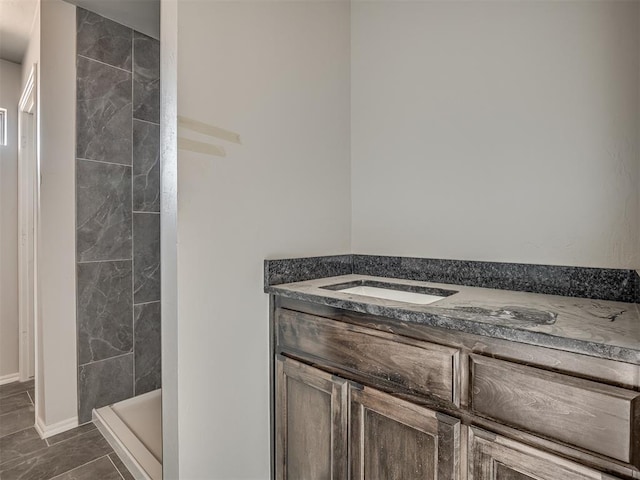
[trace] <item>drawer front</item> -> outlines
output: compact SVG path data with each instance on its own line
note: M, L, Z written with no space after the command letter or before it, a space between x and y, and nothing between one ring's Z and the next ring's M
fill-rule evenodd
M637 463L638 445L634 432L638 428L640 392L632 391L512 363L471 354L471 407L474 413L503 423L592 451L629 463Z
M565 459L536 449L503 437L472 427L469 431L468 441L469 463L469 480L598 480L609 479L613 480L617 478Z
M329 319L292 311L279 309L276 316L278 347L321 360L348 372L393 384L414 392L438 398L448 404L459 406L459 353L457 349L410 339Z

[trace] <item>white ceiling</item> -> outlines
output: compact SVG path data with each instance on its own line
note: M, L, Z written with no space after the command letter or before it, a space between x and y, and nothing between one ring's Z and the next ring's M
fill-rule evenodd
M36 11L38 0L0 0L0 58L17 63L21 63L27 47ZM152 37L159 39L160 7L160 0L65 0L74 4L123 24Z
M26 50L38 2L35 0L0 0L0 58L17 63L21 63Z

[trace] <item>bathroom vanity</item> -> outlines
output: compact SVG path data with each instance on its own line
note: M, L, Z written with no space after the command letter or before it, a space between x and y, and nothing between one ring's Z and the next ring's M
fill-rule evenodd
M403 480L424 479L523 480L640 479L640 316L637 303L609 301L349 274L264 287L271 297L273 474L277 480L334 479ZM393 291L417 294L411 299L396 297Z

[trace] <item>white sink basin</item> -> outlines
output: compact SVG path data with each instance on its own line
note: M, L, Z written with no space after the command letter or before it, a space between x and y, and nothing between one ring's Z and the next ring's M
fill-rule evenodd
M447 297L442 296L420 293L404 291L370 286L356 286L337 290L335 290L343 293L347 293L390 300L423 305L432 303Z

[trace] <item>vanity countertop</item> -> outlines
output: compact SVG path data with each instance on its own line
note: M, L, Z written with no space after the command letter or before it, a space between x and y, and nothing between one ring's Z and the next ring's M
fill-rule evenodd
M442 328L567 351L640 365L640 309L638 303L628 303L514 291L378 277L356 274L350 274L264 287L267 293L351 311L389 318L404 322ZM352 294L323 288L331 285L363 281L377 282L423 288L452 290L456 293L428 305L420 305Z

